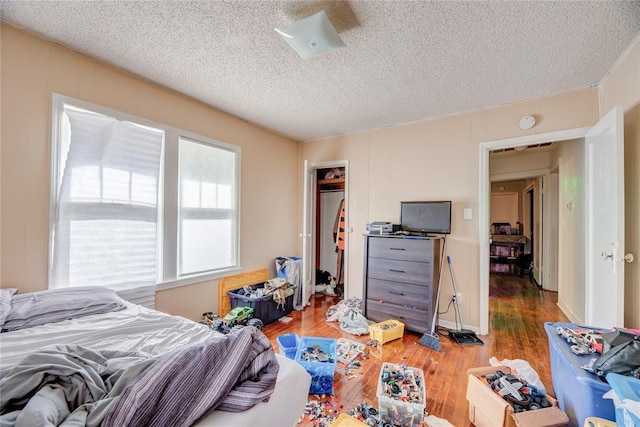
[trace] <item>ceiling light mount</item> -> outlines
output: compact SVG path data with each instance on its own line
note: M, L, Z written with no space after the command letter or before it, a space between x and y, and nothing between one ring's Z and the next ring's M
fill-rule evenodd
M330 20L328 18L324 10L315 14L282 27L276 27L275 30L298 54L303 59L308 59L347 47L341 39Z

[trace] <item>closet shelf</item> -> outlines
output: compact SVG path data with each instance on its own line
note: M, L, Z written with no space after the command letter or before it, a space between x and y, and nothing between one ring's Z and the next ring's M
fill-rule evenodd
M318 186L323 189L344 189L345 182L345 178L336 178L332 179L322 179L317 181Z

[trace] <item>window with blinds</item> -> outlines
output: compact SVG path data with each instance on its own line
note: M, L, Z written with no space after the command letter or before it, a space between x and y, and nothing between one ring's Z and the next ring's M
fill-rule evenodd
M238 264L237 184L239 155L238 148L66 97L55 95L54 100L50 274L50 288L93 285L107 286L118 291L177 281L189 277L215 274L236 268Z
M178 272L181 276L229 267L236 265L235 254L235 208L236 204L234 190L236 173L235 169L234 152L204 144L185 138L180 138L179 164L180 172L179 246L179 265Z

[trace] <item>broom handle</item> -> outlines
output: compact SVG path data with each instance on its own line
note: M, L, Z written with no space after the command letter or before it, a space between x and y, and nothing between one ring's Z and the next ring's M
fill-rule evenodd
M440 293L441 287L442 273L444 262L444 257L446 245L446 236L443 237L443 242L441 254L441 261L438 281L438 285L434 312L432 321L431 330L431 335L433 336L435 331L437 314L438 314Z
M451 277L452 281L454 296L454 301L457 309L458 315L461 325L461 330L464 329L464 325L463 321L462 314L457 296L457 291L455 279L452 267L452 263L450 257L451 256L447 256L447 260Z

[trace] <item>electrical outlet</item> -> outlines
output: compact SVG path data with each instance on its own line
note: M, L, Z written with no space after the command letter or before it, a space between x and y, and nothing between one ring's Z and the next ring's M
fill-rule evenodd
M458 292L454 295L455 300L457 300L458 304L462 304L462 293Z

